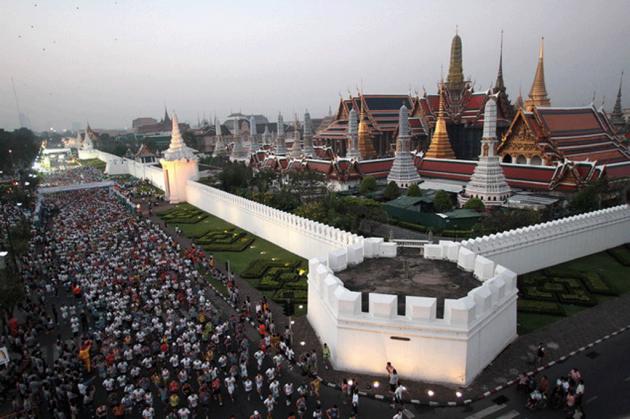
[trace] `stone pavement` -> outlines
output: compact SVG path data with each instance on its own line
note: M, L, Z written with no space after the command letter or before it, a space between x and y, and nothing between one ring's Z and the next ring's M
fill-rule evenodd
M617 298L611 299L594 307L558 321L536 331L519 337L502 352L475 380L470 386L463 388L402 380L408 390L407 397L415 404L439 405L458 404L483 398L496 388L514 380L520 372L526 372L534 369L533 359L538 343L543 342L547 348L545 362L557 359L570 353L613 332L630 323L630 293ZM381 376L351 373L322 368L322 361L321 347L315 333L305 317L290 318L284 315L282 308L274 302L270 302L277 330L282 330L292 322L297 360L304 352L317 350L320 369L319 374L327 385L331 386L339 385L344 378L360 382L359 388L364 396L389 399L392 395L388 391L387 378L384 365ZM240 296L243 300L248 295L253 303L262 299L262 293L250 285L247 281L236 277L236 283L240 289ZM190 239L175 233L174 228L170 227L165 228L183 247L189 247L193 244ZM160 218L154 215L150 218L164 228L164 223ZM155 212L168 208L168 203L154 209ZM460 391L463 397L457 397L455 391ZM432 397L427 396L429 390L434 392ZM226 309L234 309L227 306L222 306ZM366 350L364 347L356 350ZM378 387L373 386L376 381Z

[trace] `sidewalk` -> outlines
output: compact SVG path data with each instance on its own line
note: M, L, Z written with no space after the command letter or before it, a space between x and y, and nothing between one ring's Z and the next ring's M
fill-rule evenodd
M540 342L546 343L547 349L545 362L574 355L574 351L587 349L588 345L630 324L630 293L610 300L570 317L565 318L529 334L519 337L511 344L480 374L470 386L461 388L402 380L408 389L407 398L415 404L424 404L432 406L444 406L460 404L481 399L490 395L512 382L521 372L526 372L536 369L531 361ZM344 378L359 382L360 395L379 399L390 399L391 395L388 391L387 376L383 365L383 375L378 376L323 369L321 346L314 331L304 316L293 318L285 316L281 307L270 300L270 305L277 331L281 331L292 322L296 359L300 358L302 354L316 350L318 354L319 373L325 384L331 387L339 386ZM244 280L235 275L235 281L240 290L241 301L249 296L253 304L260 300L263 294ZM158 216L152 215L151 220L166 230L182 247L187 248L193 244L192 239L176 234L173 227L164 227L164 223ZM171 204L165 204L153 209L154 213L168 208ZM219 306L225 310L235 310L225 302ZM457 397L455 391L460 391L463 397ZM258 339L256 331L252 328L253 336ZM432 397L427 396L429 390L434 392ZM374 388L374 382L378 382L378 387ZM571 368L569 363L567 371Z

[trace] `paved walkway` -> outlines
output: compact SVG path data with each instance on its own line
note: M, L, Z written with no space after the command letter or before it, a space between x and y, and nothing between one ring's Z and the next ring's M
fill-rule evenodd
M534 369L533 359L538 343L543 342L547 347L546 362L562 357L630 323L630 293L620 297L612 299L570 317L562 319L537 331L519 337L500 354L476 379L471 385L465 388L458 388L418 382L404 382L408 390L407 398L429 404L433 400L443 403L482 398L485 393L516 378L519 373ZM385 365L381 376L350 373L321 368L322 361L321 347L314 331L304 316L295 318L289 318L283 314L282 308L274 302L270 302L277 330L283 330L292 320L296 350L296 358L307 351L317 350L320 367L319 375L327 382L340 384L344 378L350 378L361 383L359 387L367 395L384 395L388 397ZM236 276L236 283L240 289L241 300L249 296L253 304L262 298L262 293L247 282ZM175 233L174 228L170 226L164 228L184 247L190 247L193 243L190 239ZM163 221L154 214L150 219L164 227ZM154 213L169 208L168 203L154 209ZM463 398L457 398L455 394L456 389L463 393ZM221 309L234 310L226 303ZM427 394L429 389L435 393L431 399ZM378 381L379 387L374 389L373 383Z

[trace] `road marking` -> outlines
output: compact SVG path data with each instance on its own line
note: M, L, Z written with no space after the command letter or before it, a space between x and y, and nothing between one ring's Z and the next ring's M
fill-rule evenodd
M519 412L515 410L511 410L511 411L496 418L494 419L512 419L517 417L521 414Z
M594 396L590 398L586 401L586 404L588 404L597 399L598 397L599 396Z
M490 406L471 415L466 417L465 419L482 419L505 408L506 406L505 404L502 404L498 405L494 405Z
M415 416L410 410L406 409L404 409L403 412L404 416L409 419L411 419L415 418Z

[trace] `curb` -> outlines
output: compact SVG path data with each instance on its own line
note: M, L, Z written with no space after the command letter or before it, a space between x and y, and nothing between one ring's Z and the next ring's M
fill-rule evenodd
M482 395L468 399L453 401L436 401L428 399L423 400L413 399L403 399L403 403L421 406L438 407L449 407L466 406L489 397L517 383L519 376L505 383L483 393ZM594 347L594 346L620 334L630 329L630 324L602 337L569 353L525 373L526 376L532 376L557 364L561 363L574 356ZM360 396L382 401L390 401L394 399L391 395L387 395L375 393L367 393L363 391L359 391ZM321 380L324 385L341 391L340 385L324 380L321 376L316 376Z

